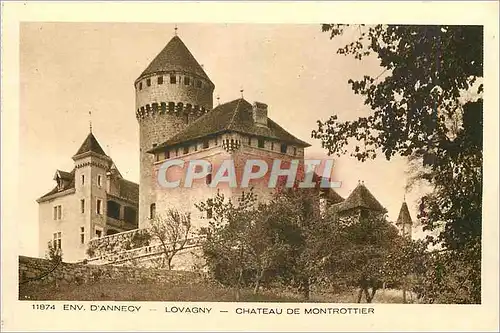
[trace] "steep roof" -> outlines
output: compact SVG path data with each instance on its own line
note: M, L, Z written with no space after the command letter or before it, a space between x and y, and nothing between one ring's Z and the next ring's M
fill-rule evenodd
M119 196L138 203L139 199L139 185L136 183L127 180L123 178L119 178L119 186L120 192Z
M75 155L76 156L85 153L89 152L93 152L102 155L107 156L95 137L92 132L90 132L80 147Z
M402 225L407 225L407 224L411 225L412 223L411 215L410 215L408 207L406 202L403 202L400 210L398 218L396 224L399 225L404 224Z
M74 189L75 187L75 178L74 180L75 169L73 169L70 173L58 170L56 172L56 176L58 172L62 177L64 175L63 179L68 180L68 182L63 182L62 184L62 188L61 188L57 185L50 191L40 197L37 201L41 200L49 196L59 192L65 191L69 189Z
M203 115L182 131L157 147L148 152L160 151L167 146L171 146L222 132L234 132L275 139L286 142L295 144L299 146L306 147L311 146L306 142L301 140L289 133L268 117L267 127L256 125L252 115L252 104L241 98L218 106L211 111Z
M139 77L140 78L149 74L172 71L183 71L195 74L211 82L207 75L186 46L178 36L174 36L148 66Z
M356 208L365 208L376 211L383 212L387 212L387 211L366 187L364 184L360 183L357 186L345 200L337 205L337 211L341 212Z

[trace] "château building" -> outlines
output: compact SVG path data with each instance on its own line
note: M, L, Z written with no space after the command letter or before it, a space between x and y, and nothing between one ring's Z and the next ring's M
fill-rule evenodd
M194 160L207 160L213 166L219 165L226 160L234 161L237 178L241 175L245 161L249 159L259 159L271 162L278 159L285 163L294 160L303 160L305 148L311 145L288 132L271 118L273 108L262 102L249 102L242 97L213 107L214 84L177 34L166 45L134 82L136 99L135 114L139 126L140 148L140 180L139 185L124 179L110 157L106 155L91 132L73 158L75 166L71 172L57 171L54 178L58 185L53 190L39 198L40 254L45 254L49 240L62 249L64 261L77 261L86 258L85 246L90 242L96 243L99 238L106 238L106 249L121 239L130 239L133 230L148 228L150 220L172 208L191 214L194 231L208 220L195 208L195 204L213 196L217 190L222 190L229 197L238 195L241 188L214 188L210 186L214 170L206 178L190 187L164 188L158 185L158 170L164 162L171 159ZM337 205L342 215L363 214L368 210L383 213L387 212L364 185L360 184L345 201L334 190L321 190L321 200ZM250 183L261 200L266 200L274 190L267 187L267 179L263 178ZM145 256L150 255L153 250L149 248L140 253Z

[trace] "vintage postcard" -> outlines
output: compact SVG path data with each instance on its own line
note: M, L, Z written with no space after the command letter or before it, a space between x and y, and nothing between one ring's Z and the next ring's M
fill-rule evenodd
M116 330L147 331L379 331L498 330L498 2L419 3L415 2L221 3L2 3L2 331L93 331Z

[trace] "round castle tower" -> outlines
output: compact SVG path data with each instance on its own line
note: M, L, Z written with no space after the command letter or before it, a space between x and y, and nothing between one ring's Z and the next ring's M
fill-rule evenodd
M140 139L140 175L139 198L139 228L147 226L151 213L155 208L155 189L157 185L152 173L154 160L153 155L148 153L149 150L165 141L187 127L191 122L203 114L211 110L213 106L213 92L215 87L203 69L179 37L176 35L154 59L134 83L136 94L136 117L139 123Z

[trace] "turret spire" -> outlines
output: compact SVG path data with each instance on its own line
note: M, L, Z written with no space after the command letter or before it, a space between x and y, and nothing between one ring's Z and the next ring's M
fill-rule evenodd
M90 110L89 111L89 132L92 133L92 114Z

